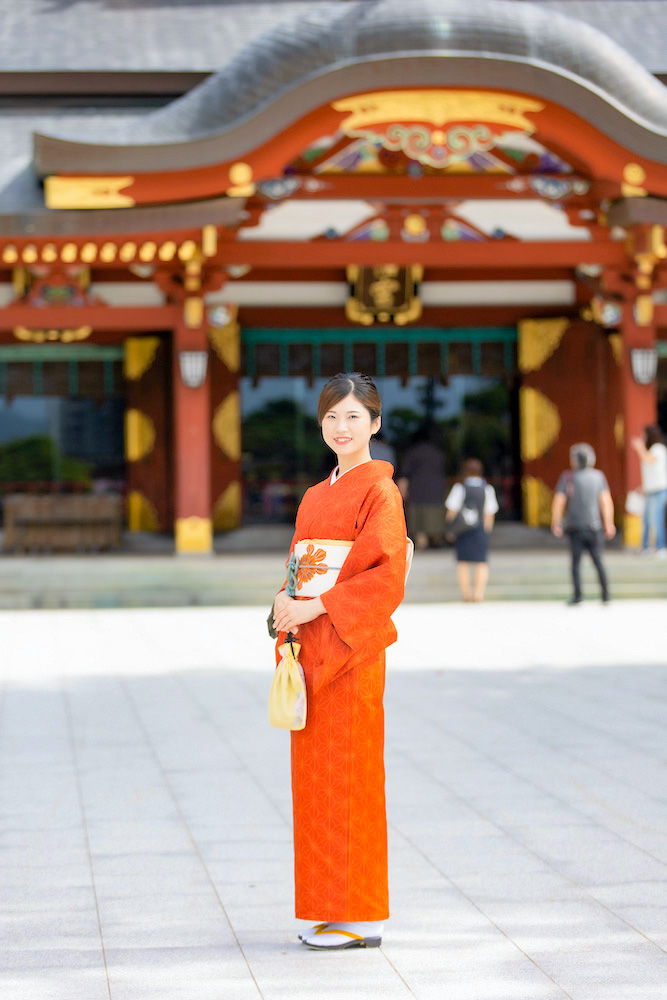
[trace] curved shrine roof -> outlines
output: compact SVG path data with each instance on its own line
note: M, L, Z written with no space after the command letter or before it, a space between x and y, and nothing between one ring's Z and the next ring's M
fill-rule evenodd
M35 162L40 173L143 171L186 168L228 160L271 138L298 117L342 94L397 86L485 86L525 92L556 101L595 125L622 145L658 162L667 162L667 90L626 51L598 30L542 5L512 0L409 0L356 0L303 5L303 13L254 39L221 70L185 96L141 119L117 124L99 135L89 132L60 137L35 135Z

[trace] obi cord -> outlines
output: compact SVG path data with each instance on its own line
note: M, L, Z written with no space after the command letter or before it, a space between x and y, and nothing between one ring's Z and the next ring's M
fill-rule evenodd
M292 553L289 558L287 565L287 581L285 589L286 594L292 598L296 597L297 582L297 578L299 562L298 558L295 553Z

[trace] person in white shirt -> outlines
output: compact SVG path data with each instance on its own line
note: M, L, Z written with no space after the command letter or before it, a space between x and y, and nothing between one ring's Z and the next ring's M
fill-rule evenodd
M499 507L494 488L483 479L483 467L480 459L472 458L464 462L462 473L463 482L455 483L444 504L447 509L445 531L447 537L447 522L452 523L460 513L467 529L459 532L455 539L457 562L457 577L463 600L478 602L483 601L489 574L488 559L488 541ZM474 581L471 580L471 566L474 566Z
M642 548L644 552L651 553L655 551L658 559L667 559L667 536L665 519L667 506L667 448L662 430L658 425L650 425L645 428L644 437L634 437L631 442L640 459L641 467L642 491L645 496L645 503Z

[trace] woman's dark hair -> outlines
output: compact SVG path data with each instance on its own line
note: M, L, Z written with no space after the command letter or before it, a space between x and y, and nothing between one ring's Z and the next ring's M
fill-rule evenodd
M645 433L646 447L651 448L655 443L664 444L665 442L664 435L659 425L649 425L645 427Z
M369 376L356 372L351 373L338 373L326 383L320 395L318 405L318 420L321 426L326 413L330 410L349 394L353 395L367 408L373 421L381 416L382 404L377 388Z
M474 477L483 477L483 464L478 458L469 458L464 461L462 468L462 472L463 478Z

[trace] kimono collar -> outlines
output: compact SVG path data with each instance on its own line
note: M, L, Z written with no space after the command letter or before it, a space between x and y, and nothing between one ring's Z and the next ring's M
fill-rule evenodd
M394 472L394 468L392 464L388 462L380 460L371 460L354 466L341 475L337 475L335 480L329 479L331 485L338 481L344 477L354 476L355 480L360 478L365 479L370 483L378 481L385 478L393 478Z

